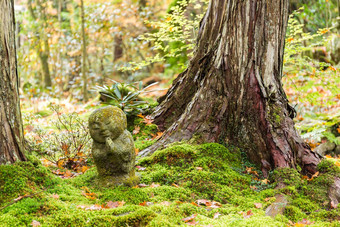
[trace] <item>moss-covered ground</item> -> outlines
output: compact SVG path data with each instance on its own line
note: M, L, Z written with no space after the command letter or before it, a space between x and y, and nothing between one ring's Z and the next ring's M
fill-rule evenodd
M163 150L158 151L149 157L138 160L136 169L141 176L141 183L138 187L130 188L124 186L108 187L98 186L96 169L92 168L83 174L69 179L63 179L52 174L49 169L41 165L39 160L33 157L27 162L21 162L8 166L0 166L0 226L28 226L38 222L43 226L177 226L191 224L202 226L291 226L305 219L312 226L340 226L340 209L331 209L327 195L327 186L331 184L333 176L339 176L340 169L334 163L332 159L326 159L319 164L319 175L310 180L302 178L297 171L290 169L277 170L272 173L270 179L281 179L286 186L276 190L276 183L268 183L265 179L261 179L261 173L249 164L237 148L227 148L219 144L190 145L183 143L173 145ZM275 201L275 194L285 194L289 203L284 213L273 218L265 215L266 208ZM109 201L121 203L115 208L103 208ZM190 221L185 222L186 218L191 216Z

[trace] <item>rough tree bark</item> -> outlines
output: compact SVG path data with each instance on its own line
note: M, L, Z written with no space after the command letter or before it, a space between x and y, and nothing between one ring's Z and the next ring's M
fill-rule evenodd
M316 166L320 159L301 139L294 128L294 123L291 117L292 108L290 107L281 83L284 46L286 29L288 17L288 0L211 0L206 13L200 24L196 49L189 66L174 82L164 99L153 114L154 121L162 129L167 129L157 143L141 152L141 156L149 155L157 149L175 141L186 140L196 136L205 142L224 142L235 145L246 151L249 158L262 167L265 174L271 169L278 167L289 167L296 168L298 164L306 173L311 174L316 172Z
M15 35L14 20L14 4L13 0L1 0L0 3L0 164L12 163L18 160L26 160L24 153L24 142L23 131L20 108L19 101L18 84L19 84L17 72L15 40L14 33Z

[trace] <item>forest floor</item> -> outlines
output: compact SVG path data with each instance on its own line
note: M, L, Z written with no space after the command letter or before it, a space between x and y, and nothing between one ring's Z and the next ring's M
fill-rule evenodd
M335 176L340 176L340 159L328 156L318 166L318 173L311 178L301 175L298 170L282 169L271 172L268 178L263 177L261 171L248 161L243 151L227 145L213 144L194 145L187 142L177 143L146 158L137 159L136 171L141 177L140 184L132 188L121 186L114 187L101 184L97 179L97 173L89 154L91 145L88 134L82 127L87 126L87 118L92 111L100 106L99 101L93 100L85 104L72 103L67 100L60 101L48 99L39 98L22 101L25 135L35 153L28 155L29 162L20 162L13 165L0 166L0 226L185 226L189 225L204 226L340 226L340 209L333 206L328 197L328 188ZM316 112L312 105L302 105L297 118L297 125L312 147L323 141L325 132L334 124L339 122L340 104L336 102L329 108L323 108ZM128 129L133 135L135 141L136 153L154 143L162 134L147 116L139 115L130 120ZM298 103L298 92L293 89L288 89L287 94ZM268 216L271 209L281 210L283 205L286 209L274 217ZM283 181L284 186L277 186Z

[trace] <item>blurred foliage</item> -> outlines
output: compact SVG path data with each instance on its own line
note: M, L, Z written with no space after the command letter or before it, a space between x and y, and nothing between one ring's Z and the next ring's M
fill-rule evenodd
M200 20L203 18L208 1L204 0L174 0L171 4L167 13L161 21L151 21L149 20L145 21L148 27L152 27L156 30L139 36L140 40L147 42L153 45L153 50L157 51L155 55L148 58L141 62L133 61L135 62L130 62L130 66L121 68L123 71L130 70L138 70L156 62L166 62L168 67L180 66L176 70L183 70L187 67L188 59L193 56L193 51L195 46L195 42Z
M95 88L100 94L102 103L110 105L116 106L123 110L127 116L132 116L130 115L136 116L141 113L143 113L145 109L148 109L148 102L139 96L149 92L155 91L153 90L146 90L158 83L153 83L143 88L143 84L141 81L136 84L138 85L131 84L121 83L114 81L114 83L110 86L105 85L101 86L96 86Z
M303 121L296 126L302 134L303 138L307 139L312 145L320 141L324 138L330 141L338 143L334 133L330 132L330 128L340 122L339 109L340 111L340 95L339 91L340 77L339 70L337 64L339 59L332 59L332 49L329 45L336 40L340 41L338 36L336 27L323 28L319 28L315 33L305 32L306 25L299 22L299 18L303 17L305 13L305 8L300 8L299 10L292 13L289 18L284 59L284 73L283 82L285 86L285 90L290 100L298 111L297 121Z

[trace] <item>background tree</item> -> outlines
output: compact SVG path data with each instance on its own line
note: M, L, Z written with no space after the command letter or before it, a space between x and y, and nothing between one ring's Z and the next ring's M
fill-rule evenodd
M167 144L184 139L188 140L195 136L203 142L224 142L235 145L244 149L250 159L261 166L265 174L272 168L281 167L291 167L296 168L299 164L306 173L315 173L319 157L301 139L294 128L294 123L292 119L294 110L290 107L281 83L284 46L288 15L288 0L280 1L273 0L265 1L237 1L211 0L206 13L200 25L196 50L188 68L178 76L162 102L153 113L154 122L162 129L167 129L157 143L140 153L143 156L149 155L157 149Z
M15 21L14 16L14 4L13 0L2 0L0 3L0 79L0 153L0 164L12 163L18 160L26 160L24 153L24 140L22 122L19 101L19 95L18 88L19 84L18 80L16 60L15 35L15 30L14 25Z

